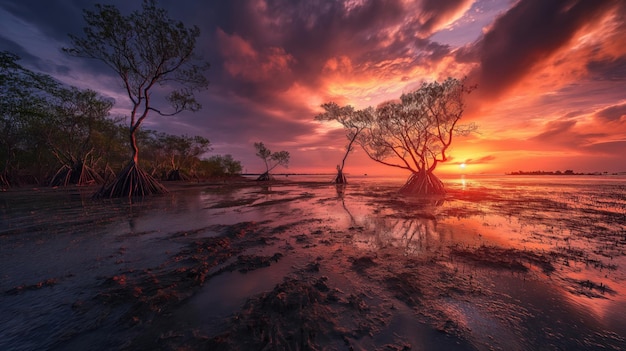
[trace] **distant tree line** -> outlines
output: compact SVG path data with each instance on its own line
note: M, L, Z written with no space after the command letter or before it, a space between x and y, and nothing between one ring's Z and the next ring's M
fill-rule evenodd
M114 118L109 114L114 102L91 90L83 90L65 85L46 75L34 72L20 65L17 56L9 52L0 52L0 188L23 185L56 185L101 183L113 178L128 162L131 148L127 125L123 118ZM204 160L201 156L212 149L209 140L200 136L174 135L138 128L135 140L142 150L141 166L152 176L162 180L195 179L235 175L241 173L241 163L229 155L216 155Z
M608 174L608 172L599 172L583 173L579 173L572 170L566 170L562 172L560 170L552 171L523 171L515 171L505 174L510 175L599 175Z
M508 175L579 175L579 173L576 173L572 170L566 170L563 172L559 171L561 170L553 171L523 171L519 170L521 171L516 171L508 173Z

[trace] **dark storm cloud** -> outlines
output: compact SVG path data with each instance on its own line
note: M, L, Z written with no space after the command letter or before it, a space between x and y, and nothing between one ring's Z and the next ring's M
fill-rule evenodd
M419 8L407 8L400 0L376 0L364 1L355 7L344 6L343 2L270 0L260 8L257 3L236 1L222 11L238 13L235 20L218 21L218 28L223 31L222 40L243 40L262 56L273 50L289 56L288 69L273 75L271 80L236 79L230 82L234 90L245 96L253 98L258 94L260 99L266 99L275 92L280 92L295 82L313 88L318 87L323 76L322 72L328 59L344 56L349 57L353 66L357 71L386 60L402 57L413 58L405 63L402 69L421 64L429 64L446 56L450 50L448 46L438 44L416 36L425 30L418 17ZM425 10L432 19L442 20L449 12L457 10L465 1L445 1L437 8L432 1L424 3L429 7ZM227 61L233 57L222 57ZM224 15L229 19L235 16Z
M595 114L596 118L603 122L619 122L626 123L626 104L619 104L621 105L616 105L605 108Z
M289 77L275 77L269 82L259 82L258 85L275 84L277 80L287 78L287 82L275 85L277 89L297 79L307 85L315 86L318 82L322 70L328 58L339 55L348 55L352 57L370 56L380 41L379 28L389 25L400 19L404 15L399 1L388 1L376 0L366 2L363 6L350 10L346 9L341 2L297 1L268 0L265 8L257 8L254 2L235 1L228 10L238 13L237 20L217 24L228 35L236 35L250 44L253 49L262 53L272 48L280 49L293 58L290 67L294 73ZM257 85L250 82L239 82L246 95L254 94ZM267 92L267 87L258 86L257 92L262 94ZM226 14L226 18L233 17Z
M597 0L593 1L581 0L564 0L556 1L534 0L521 0L516 5L495 21L490 29L474 48L479 53L469 53L469 58L473 55L479 57L480 67L473 78L477 80L480 87L480 93L487 96L495 97L500 95L526 75L530 70L566 44L581 27L592 22L608 11L615 8L619 2L615 0Z
M577 120L559 119L547 123L543 132L530 139L532 141L541 143L549 147L577 149L587 147L592 144L595 140L603 138L608 135L605 133L597 133L584 132L577 128Z
M548 122L544 131L533 138L544 141L551 141L559 137L564 134L571 134L573 129L577 122L573 120L558 120L554 121Z
M37 23L38 27L50 37L59 40L63 40L67 38L68 33L72 33L82 28L83 19L82 18L82 10L85 5L83 1L76 1L64 0L54 1L54 6L43 6L42 1L36 0L3 0L2 7L19 18L28 18L30 22Z
M4 51L8 51L17 55L22 59L33 60L37 59L22 48L19 44L14 41L6 39L7 38L0 37L0 50Z
M598 60L590 61L587 65L587 69L593 79L599 80L603 80L616 81L626 82L626 57L621 57L611 60L612 59Z
M615 141L611 142L605 142L589 145L584 149L595 154L611 155L619 157L616 160L618 164L623 164L624 149L626 151L626 141Z
M213 85L219 85L223 94L231 93L268 105L289 108L296 108L281 95L295 83L314 89L319 87L324 67L330 57L348 56L357 70L369 68L379 62L398 57L414 57L392 68L400 71L414 65L427 65L446 56L450 48L418 37L417 34L433 29L434 23L445 22L446 16L464 6L468 1L422 1L407 5L401 0L367 0L346 6L342 1L278 0L258 1L242 0L187 4L181 7L178 1L162 0L158 3L168 9L173 19L183 19L186 25L198 25L203 32L197 49L213 65L208 77ZM80 35L84 26L83 9L93 9L96 1L62 0L54 2L54 6L41 6L40 0L7 1L1 6L6 10L37 25L45 35L69 45L68 34ZM224 56L220 51L220 33L245 40L259 55L248 62L251 67L258 63L254 59L278 57L276 52L287 58L285 70L275 70L255 81L241 75L229 75L224 68L233 61L233 57ZM30 56L32 66L54 73L69 74L73 67L44 67L45 57ZM140 2L113 0L103 2L117 7L124 15L140 7ZM106 67L94 60L85 60L82 64L88 66L94 73L110 75ZM8 43L2 47L19 48L18 44ZM266 65L274 62L268 59Z
M103 3L115 5L124 14L128 14L132 10L138 9L140 2L132 3L122 0L96 1L66 0L58 0L48 6L42 6L42 2L37 0L4 0L0 7L18 18L25 20L31 25L36 26L36 30L50 42L58 42L59 44L55 51L60 52L62 48L70 45L69 34L78 35L82 34L85 23L83 15L84 9L95 10L95 3ZM18 54L22 60L22 64L29 64L33 68L55 76L69 74L73 68L50 60L50 56L44 54L34 55L22 46L30 44L24 43L19 40L11 42L5 38L1 39L7 43L0 42L0 48ZM81 64L94 73L101 74L110 74L109 68L94 60L82 60Z

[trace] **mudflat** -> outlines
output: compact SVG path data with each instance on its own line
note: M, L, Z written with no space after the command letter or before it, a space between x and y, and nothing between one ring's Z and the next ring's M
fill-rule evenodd
M447 180L448 194L434 198L409 198L396 194L400 184L361 178L339 187L325 180L292 178L263 182L244 180L196 184L168 183L169 194L141 199L92 200L93 188L23 189L0 193L0 331L0 350L132 349L289 350L299 349L430 350L626 349L626 179L561 177L528 178L511 177Z

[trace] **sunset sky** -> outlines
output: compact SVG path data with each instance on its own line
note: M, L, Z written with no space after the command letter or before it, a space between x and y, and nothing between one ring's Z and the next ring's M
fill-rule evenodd
M333 172L342 158L347 141L342 130L313 120L322 103L331 101L363 108L396 98L427 81L467 77L469 83L479 87L466 98L467 107L462 122L476 122L478 133L454 140L449 162L438 167L439 173L501 173L520 170L626 171L626 1L612 0L547 1L543 0L419 0L256 0L200 1L160 0L159 5L169 10L170 17L201 29L197 50L212 66L207 73L211 86L199 95L203 110L171 117L149 116L144 127L174 134L203 135L211 140L214 154L232 154L248 172L264 171L262 161L254 156L254 141L263 141L272 151L287 150L292 156L289 172ZM85 24L81 11L99 1L85 0L64 0L43 2L38 0L1 0L0 5L0 49L19 54L25 67L51 75L68 84L93 90L116 100L114 115L127 115L130 104L112 71L95 61L70 57L60 50L70 45L68 33L80 35ZM359 148L347 160L346 173L383 174L396 171L370 161ZM125 14L140 7L141 1L112 0L98 2L115 5Z

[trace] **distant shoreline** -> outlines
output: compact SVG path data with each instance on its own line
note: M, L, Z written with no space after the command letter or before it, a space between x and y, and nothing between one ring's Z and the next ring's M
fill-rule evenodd
M567 170L563 172L559 171L519 171L515 172L505 173L505 175L509 175L540 176L548 175L549 176L582 176L580 175L589 176L605 176L612 175L610 176L626 175L626 172L615 172L611 173L607 172L598 172L578 173L571 170Z
M276 176L289 176L293 175L300 176L334 176L337 174L335 173L271 173L271 175ZM263 173L242 173L241 176L259 176Z

